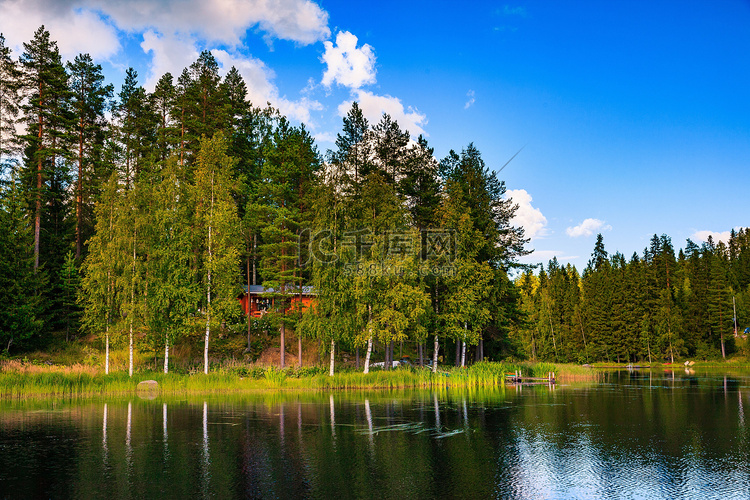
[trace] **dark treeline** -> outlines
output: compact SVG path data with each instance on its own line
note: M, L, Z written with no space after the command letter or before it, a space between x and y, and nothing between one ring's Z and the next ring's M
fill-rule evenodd
M746 231L733 236L729 246L691 244L677 259L667 237L657 238L642 258L608 257L600 240L584 276L553 261L538 277L528 272L514 282L508 277L526 251L523 230L510 224L516 207L504 197L505 188L472 144L438 161L424 136L415 141L387 114L371 125L355 102L344 119L334 150L321 155L305 125L294 126L269 105L261 108L247 101L247 85L234 67L221 77L217 61L208 50L178 76L163 74L152 92L145 91L131 67L118 91L104 80L101 68L85 53L66 63L43 26L15 59L0 34L0 251L0 342L4 353L49 349L58 340L77 341L85 334L101 340L108 372L109 347L128 348L132 373L134 350L162 355L168 370L171 346L186 345L203 350L204 370L209 370L210 346L217 334L257 357L266 347L279 346L283 367L289 334L294 332L300 356L304 336L329 355L331 372L336 352L349 352L367 372L374 351L391 366L395 346L415 354L419 362L464 363L512 356L561 361L629 360L707 354L731 349L732 296L743 319L749 277ZM269 309L261 318L244 317L237 299L250 285L266 286ZM317 300L303 312L293 298L311 286Z
M422 360L439 352L448 341L459 362L507 353L509 327L521 319L519 296L507 274L524 250L523 230L510 226L515 207L504 199L505 186L485 164L473 144L438 162L424 137L415 141L387 114L376 124L368 124L355 102L345 119L334 150L322 156L305 126L294 126L270 106L258 107L247 101L247 85L234 67L221 77L217 61L207 50L176 78L165 73L150 93L139 84L137 72L129 68L118 92L104 81L101 68L86 53L65 64L48 32L41 26L16 60L0 36L0 159L3 168L0 201L2 261L0 271L0 339L4 353L50 348L54 338L76 341L86 334L101 339L104 349L129 347L131 372L134 351L162 353L167 371L171 346L184 342L203 348L206 371L213 332L242 339L253 353L279 343L283 367L287 333L312 338L323 352L363 350L363 362L368 365L373 348L393 359L394 343L416 347ZM249 285L264 285L273 305L261 319L244 318L237 299ZM318 299L307 311L294 309L292 298L306 286L312 286Z
M728 355L745 345L743 332L750 322L750 231L732 231L728 242L715 242L710 238L700 246L688 239L685 249L680 249L676 256L669 236L654 236L641 256L636 253L628 260L619 252L609 256L600 233L589 263L581 276L572 265L561 266L555 258L536 275L526 271L517 281L528 322L513 332L513 338L528 356L535 359L578 362L608 361L627 362L643 361L671 362L684 357L707 359Z

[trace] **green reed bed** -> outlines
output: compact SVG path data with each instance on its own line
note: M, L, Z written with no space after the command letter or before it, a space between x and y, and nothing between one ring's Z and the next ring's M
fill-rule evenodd
M309 367L282 370L271 367L234 366L216 369L207 375L182 373L138 372L131 378L123 371L104 375L92 367L77 365L69 367L29 365L20 364L0 366L0 398L18 398L34 396L84 396L125 395L134 393L139 382L154 379L159 385L159 393L165 395L216 394L287 390L317 391L324 390L371 390L418 388L439 389L443 388L504 387L506 374L520 372L523 376L546 377L548 372L555 372L559 380L596 380L598 372L575 365L555 365L543 363L509 363L481 362L466 368L442 367L435 373L426 368L401 368L388 371L375 370L367 374L347 368L329 377L325 368Z

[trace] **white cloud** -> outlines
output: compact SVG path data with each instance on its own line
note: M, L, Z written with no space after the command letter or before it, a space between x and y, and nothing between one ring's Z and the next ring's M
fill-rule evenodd
M95 59L111 57L122 48L117 36L142 34L141 49L152 57L143 84L150 91L164 73L171 72L176 80L184 69L197 59L201 47L224 43L226 50L213 50L214 55L226 71L234 64L246 80L249 96L254 104L262 106L269 102L290 118L310 123L310 111L323 109L319 102L307 97L295 101L280 94L273 82L274 74L263 62L250 56L238 55L236 50L249 29L255 27L266 34L266 38L277 38L307 44L327 39L330 35L327 12L311 0L98 0L0 0L0 19L14 21L1 26L9 45L17 52L23 43L31 39L35 30L43 23L57 42L64 57L71 59L80 52L89 52Z
M88 10L75 10L73 5L65 2L55 2L51 0L27 0L5 1L0 0L0 20L12 20L12 22L3 23L1 28L7 43L13 50L16 57L22 53L22 44L31 40L36 30L42 25L49 31L52 40L56 41L62 57L66 60L73 60L79 53L88 53L95 59L106 59L117 53L121 48L116 28L106 22L97 14Z
M703 242L707 242L710 235L715 244L721 241L727 244L730 238L731 231L727 231L719 232L707 230L703 230L694 232L691 239ZM739 230L738 226L735 230Z
M557 257L558 262L565 263L579 259L579 256L571 255L565 255L565 252L556 250L534 250L531 254L518 258L519 262L525 264L536 264L541 263L546 266L549 261L555 257Z
M519 206L511 222L513 226L519 226L524 228L526 236L532 239L543 237L547 234L547 218L542 214L541 210L532 206L532 197L525 189L519 189L515 190L507 190L506 197Z
M231 45L238 45L248 29L257 26L272 37L308 44L327 39L331 35L328 26L328 14L319 5L307 0L130 0L71 0L71 7L87 7L106 14L123 30L138 31L152 28L164 33L189 33L211 41L221 42ZM43 0L51 3L58 0Z
M376 82L375 56L371 46L365 43L361 48L356 48L358 38L349 32L338 32L336 39L336 46L330 41L324 42L325 50L321 60L328 66L322 78L322 84L329 87L334 83L354 89L359 88L366 84L371 84Z
M279 95L278 88L271 82L275 76L274 72L261 61L255 58L231 53L219 49L211 51L221 66L221 74L224 75L234 65L245 81L248 91L248 98L255 106L264 107L269 102L286 116L312 126L310 111L319 111L323 109L322 103L304 96L296 102Z
M422 127L427 124L427 120L426 115L419 113L416 109L409 107L405 109L400 99L388 95L382 96L360 89L353 93L355 99L358 103L365 117L370 123L377 123L381 118L383 113L389 114L392 118L398 122L402 129L408 130L414 138L421 134L427 135ZM339 105L338 110L340 116L344 117L351 107L353 101L345 101Z
M134 33L149 31L180 38L195 37L236 47L248 30L256 26L271 37L307 44L327 39L330 35L327 12L311 0L96 0L0 0L0 19L13 21L3 23L2 30L10 46L16 51L33 36L34 31L43 24L58 43L61 53L67 60L82 52L89 52L95 59L112 57L120 48L118 30Z
M169 71L176 81L184 68L196 61L199 55L195 40L189 36L171 35L164 35L148 30L143 35L143 40L141 47L145 53L152 53L152 62L143 85L148 91L153 91L158 79Z
M321 132L316 134L312 137L314 138L316 142L324 142L335 143L336 139L336 134L329 132Z
M465 104L464 109L467 109L472 106L475 102L475 94L474 90L469 90L467 93L468 100Z
M571 237L591 236L595 232L603 230L610 230L613 228L609 225L605 224L605 222L598 219L590 218L586 218L580 225L573 227L568 227L566 230L567 235Z

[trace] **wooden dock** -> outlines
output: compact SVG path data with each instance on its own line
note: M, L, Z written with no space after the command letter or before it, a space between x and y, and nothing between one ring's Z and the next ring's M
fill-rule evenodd
M514 384L528 385L547 384L556 384L556 379L555 372L548 372L547 377L523 377L520 371L515 372L506 374L506 382Z

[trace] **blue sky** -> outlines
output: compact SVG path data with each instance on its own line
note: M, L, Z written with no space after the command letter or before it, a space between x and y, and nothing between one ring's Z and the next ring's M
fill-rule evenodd
M688 237L699 242L712 232L717 239L733 228L750 225L747 188L750 184L750 2L737 0L717 2L670 1L576 2L342 2L299 0L0 0L0 28L16 55L40 24L45 23L66 59L87 51L104 67L108 81L120 87L127 66L134 66L147 89L167 70L176 75L204 49L210 49L226 69L234 63L247 79L253 103L271 102L294 120L306 122L324 153L341 127L341 115L356 98L374 123L385 109L415 135L425 133L438 158L474 142L491 168L499 168L521 148L525 148L500 175L520 208L517 223L525 226L535 252L527 262L547 261L553 255L582 269L590 256L597 232L602 232L608 252L641 253L653 234L668 234L679 249Z

